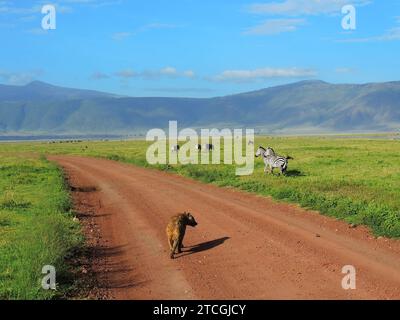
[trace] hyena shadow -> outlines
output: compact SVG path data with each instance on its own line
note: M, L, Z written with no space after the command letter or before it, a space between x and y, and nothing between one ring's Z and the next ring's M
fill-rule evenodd
M197 253L204 251L209 250L223 244L226 240L230 239L230 237L223 237L221 238L201 243L191 246L186 246L183 248L184 250L182 255L179 256L184 256Z

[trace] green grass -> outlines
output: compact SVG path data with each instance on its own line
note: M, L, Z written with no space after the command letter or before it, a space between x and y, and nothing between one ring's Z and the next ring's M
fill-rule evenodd
M74 143L0 143L0 299L47 299L63 296L70 288L70 268L64 259L72 249L81 246L83 241L78 224L73 222L68 193L65 188L62 172L53 164L46 161L42 154L71 154L101 157L145 167L153 167L160 170L168 170L184 176L220 186L228 186L271 197L280 201L296 203L306 208L318 210L323 214L344 220L350 223L368 225L376 235L400 238L400 141L377 139L350 139L337 137L292 137L288 138L266 137L256 139L256 145L272 146L281 154L295 157L290 161L288 176L264 175L262 159L256 159L254 173L250 176L239 177L235 175L235 165L165 165L149 166L145 158L146 150L150 143L143 141L88 142ZM48 264L55 266L57 271L58 291L46 291L41 288L42 267Z
M7 153L5 145L0 144L0 299L49 299L61 296L68 290L69 282L69 268L64 259L71 249L82 244L82 238L78 224L72 221L69 196L64 184L62 173L54 164L49 163L46 159L30 154ZM58 291L49 291L42 289L41 284L42 275L41 270L44 265L53 265L56 269Z
M323 214L345 220L350 223L368 225L376 235L400 238L400 140L376 139L365 137L355 139L333 136L329 137L260 137L256 139L256 145L272 146L278 153L292 156L295 160L290 160L288 176L272 176L263 174L263 163L261 159L256 159L255 170L251 176L241 177L235 176L235 165L175 165L167 170L208 183L213 183L220 186L229 186L271 197L282 201L296 203L306 208L318 210ZM143 141L116 141L108 142L58 143L54 144L34 143L4 144L7 152L65 153L101 157L148 167L145 157L147 147L150 143ZM162 170L167 169L165 165L153 166Z

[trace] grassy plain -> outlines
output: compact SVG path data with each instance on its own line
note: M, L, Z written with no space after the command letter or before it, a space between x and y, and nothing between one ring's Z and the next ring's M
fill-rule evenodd
M294 160L289 161L289 171L287 176L273 176L262 173L264 165L261 159L256 159L254 173L249 176L240 177L235 175L235 165L210 165L196 164L167 166L163 165L150 166L146 160L146 149L152 143L138 140L130 141L85 141L78 143L24 143L2 144L3 153L13 153L28 152L36 154L71 154L102 157L146 167L168 170L185 176L221 186L229 186L271 197L278 200L295 203L307 208L318 210L323 214L345 220L350 223L368 225L376 235L400 237L400 141L378 136L371 137L365 136L354 138L333 136L331 137L257 137L254 145L272 146L279 154L292 156ZM223 145L221 151L221 163L223 160Z
M75 143L60 143L32 142L0 144L0 299L48 299L62 295L69 290L68 277L70 271L65 259L72 249L82 246L83 241L78 224L72 221L73 214L68 192L60 169L45 159L45 154L70 154L101 157L141 166L170 171L184 176L225 187L229 186L266 196L270 196L280 201L295 203L307 208L318 210L322 213L351 223L368 225L376 235L400 238L400 140L360 137L356 139L338 136L330 137L258 137L254 145L272 146L279 154L292 156L287 176L267 175L263 173L264 164L261 159L255 159L255 169L253 175L240 177L235 175L235 165L218 164L208 165L201 164L177 165L149 165L146 160L146 150L151 143L144 141L86 141ZM52 265L56 267L59 286L57 291L46 291L41 288L41 268L45 265ZM221 164L223 161L223 145L221 151Z
M7 152L8 145L0 144L0 299L48 299L62 295L69 289L66 285L69 274L68 267L65 262L66 255L74 248L81 245L83 239L80 232L79 224L72 221L73 214L70 210L70 201L68 193L65 187L62 173L56 166L37 154L20 152L25 148L18 146L19 153ZM41 272L44 265L53 265L56 269L57 281L59 285L56 291L42 290L41 281L44 276Z

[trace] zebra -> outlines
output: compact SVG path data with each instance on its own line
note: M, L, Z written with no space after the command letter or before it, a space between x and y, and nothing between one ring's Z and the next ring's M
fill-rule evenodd
M269 173L273 174L273 169L275 168L279 168L281 174L285 174L287 170L288 166L288 160L293 158L289 156L285 157L276 154L274 150L273 149L269 147L266 149L261 146L260 145L256 152L256 157L263 156L263 158L265 165L264 172L267 172L269 166Z
M205 144L204 147L205 152L206 151L210 151L214 150L214 145L212 144Z
M195 146L196 150L201 151L202 147L201 144L196 144Z
M171 147L171 151L174 152L178 152L180 148L180 146L178 145L174 145Z

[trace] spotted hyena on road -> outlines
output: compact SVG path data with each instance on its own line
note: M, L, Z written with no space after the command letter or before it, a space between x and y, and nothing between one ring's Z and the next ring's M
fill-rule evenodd
M198 224L195 219L189 212L184 212L184 213L173 216L170 220L167 226L166 232L167 232L168 241L170 249L170 258L173 259L175 253L180 253L183 246L183 240L185 233L187 225L194 227Z

